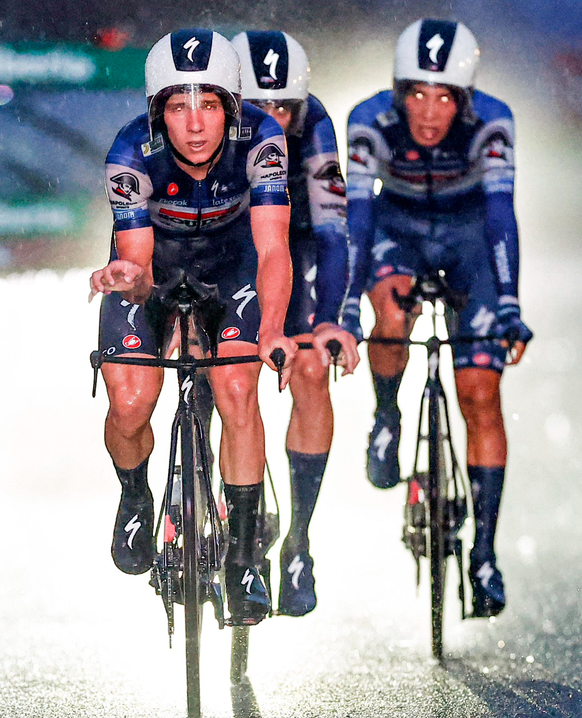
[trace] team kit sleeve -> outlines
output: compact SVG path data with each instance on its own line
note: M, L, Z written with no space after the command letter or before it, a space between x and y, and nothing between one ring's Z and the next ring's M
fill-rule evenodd
M114 227L116 231L120 231L151 226L151 222L148 204L148 200L153 191L152 182L147 172L143 159L141 142L132 142L126 127L117 137L106 158L106 191L114 217Z
M250 187L250 206L275 205L289 206L289 197L287 184L288 162L287 148L284 134L277 122L269 116L265 116L253 136L247 159L246 171Z
M314 326L324 322L337 323L346 292L348 280L347 203L344 179L340 170L336 138L331 120L327 115L314 126L312 135L304 145L302 160L302 167L306 177L312 226L317 245L317 271L315 283L316 297L316 306Z
M486 236L491 250L493 267L495 275L500 306L518 306L519 241L517 223L514 210L514 179L515 175L514 154L514 123L511 111L505 104L492 98L485 98L490 100L490 112L478 136L478 147L483 167L483 185L486 196Z
M358 339L362 339L359 321L361 295L365 288L374 236L374 203L375 199L374 184L379 175L378 168L378 159L382 138L370 121L365 102L357 106L350 115L348 122L347 206L348 218L350 279L348 293L343 313L343 325Z

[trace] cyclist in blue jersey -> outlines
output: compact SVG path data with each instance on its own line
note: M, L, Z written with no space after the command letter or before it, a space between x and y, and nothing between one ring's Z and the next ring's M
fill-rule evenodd
M169 33L154 45L146 61L147 114L136 118L120 131L106 159L106 185L115 220L115 239L110 264L91 275L92 294L104 293L100 324L100 351L109 355L156 356L158 345L148 299L153 284L163 283L177 267L196 274L201 281L218 285L219 293L228 306L219 333L219 356L257 354L274 370L270 355L276 347L287 353L282 382L287 384L297 344L283 335L284 322L291 289L291 265L288 247L289 202L286 183L287 159L284 134L274 120L252 106L241 103L239 58L231 44L218 33L196 28ZM223 426L220 462L229 514L229 545L225 562L228 603L234 624L259 622L269 610L268 594L253 562L255 527L264 469L264 437L257 396L259 363L211 368L210 381ZM151 567L153 556L153 503L147 480L147 463L154 444L150 420L164 379L162 369L104 363L102 368L110 402L104 438L123 489L111 548L116 566L128 573L143 573Z
M359 307L361 292L367 292L377 317L372 337L404 337L409 330L405 317L395 301L393 291L408 294L415 275L443 269L452 288L468 295L468 304L460 314L458 334L464 337L498 337L500 341L453 342L456 383L461 410L467 424L467 459L476 523L475 541L471 554L470 577L473 589L473 607L476 617L499 614L505 604L504 589L493 546L506 464L506 440L500 401L500 378L506 362L517 365L532 334L521 320L518 296L518 234L513 205L514 161L514 130L512 114L506 104L473 88L480 50L472 33L461 23L425 19L415 22L404 31L397 42L393 90L381 92L356 106L349 117L348 224L354 251L353 276L344 314L344 325L361 341ZM368 450L368 477L376 487L393 487L400 479L398 452L400 422L397 395L408 354L402 346L370 343L369 357L378 404Z
M298 341L312 341L316 350L299 352L294 361L290 382L293 404L286 442L291 478L292 512L291 525L281 550L281 576L278 613L300 617L316 607L312 559L309 553L308 527L314 510L327 461L333 433L333 418L328 385L329 354L325 347L329 340L336 339L343 345L339 360L347 373L353 372L359 360L355 339L338 325L338 316L345 294L348 275L348 262L345 185L339 167L336 139L332 123L322 104L308 92L310 69L304 50L295 39L283 32L245 32L237 35L232 41L240 57L243 97L275 118L286 134L289 158L289 189L291 204L290 247L293 264L293 288L285 325L285 333Z

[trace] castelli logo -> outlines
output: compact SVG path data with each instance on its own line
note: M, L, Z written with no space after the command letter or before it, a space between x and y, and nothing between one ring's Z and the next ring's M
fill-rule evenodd
M479 353L473 356L473 361L477 366L489 366L491 362L491 357L487 354L483 353Z
M177 185L178 184L172 183L168 185L167 192L168 195L172 196L178 193L179 189Z
M236 327L227 327L221 334L222 339L234 339L240 336L240 330Z
M315 316L315 314L313 313L308 316L308 324L312 326L314 322Z
M135 335L127 335L122 342L123 346L128 349L136 349L140 347L142 343L140 338Z
M420 159L420 155L418 151L416 150L409 150L406 154L406 159L410 161L416 161Z
M379 269L376 274L377 277L384 277L389 275L393 273L393 267L389 265Z

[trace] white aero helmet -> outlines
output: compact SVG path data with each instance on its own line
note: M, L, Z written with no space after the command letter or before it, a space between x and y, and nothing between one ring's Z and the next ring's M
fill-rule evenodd
M463 89L473 88L480 52L476 39L467 27L461 23L429 19L421 19L406 28L397 41L394 71L395 81L405 80L419 82L436 83Z
M148 101L148 113L151 133L163 127L163 114L166 101L173 93L182 92L213 92L220 97L230 125L240 122L241 106L240 64L237 52L229 41L219 33L204 29L184 29L164 35L152 48L146 58L145 71L146 94Z
M304 100L308 97L309 89L310 69L308 59L304 50L296 40L285 32L271 31L250 31L240 33L233 38L232 42L239 55L241 62L242 95L245 100L269 100L273 101L292 100Z

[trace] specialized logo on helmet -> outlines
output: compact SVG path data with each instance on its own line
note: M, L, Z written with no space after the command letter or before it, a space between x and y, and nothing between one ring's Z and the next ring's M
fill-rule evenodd
M269 66L269 73L273 80L277 80L276 70L277 64L279 60L280 55L270 48L263 61L263 64Z
M420 69L435 72L444 72L447 66L454 38L455 38L457 27L457 23L448 21L434 20L423 20L420 30L418 41L418 65Z
M183 45L183 49L187 51L187 56L190 62L193 62L193 53L196 48L200 45L200 41L194 36Z
M444 41L440 34L435 34L426 44L426 46L429 50L429 57L432 63L436 65L438 64L438 54L440 50L444 44Z
M255 166L262 162L265 162L260 166L263 168L283 167L279 159L285 155L281 148L274 144L268 144L262 148L254 162Z
M131 201L132 193L139 194L139 181L135 175L125 172L127 173L121 173L111 178L111 181L117 185L113 189L113 193L121 196Z
M123 346L128 349L136 349L140 347L142 343L139 337L135 335L127 335L122 342Z
M337 196L345 196L346 192L345 184L338 163L333 161L329 161L314 175L314 179L323 180L325 181L325 190Z

